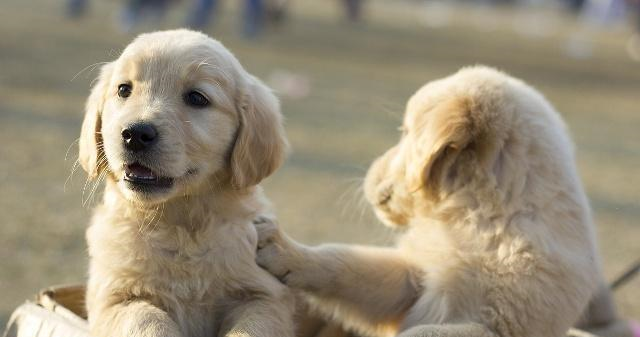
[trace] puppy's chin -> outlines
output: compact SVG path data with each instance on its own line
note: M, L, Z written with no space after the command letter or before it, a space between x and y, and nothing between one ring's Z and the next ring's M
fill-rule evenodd
M409 222L407 218L403 216L390 213L386 211L380 209L374 206L374 212L376 216L384 225L393 229L402 229L408 227Z
M394 188L395 183L386 183L383 178L381 181L371 170L365 179L364 190L366 199L373 209L376 216L385 226L395 229L407 227L409 221L406 216L394 211L393 206L395 201L391 199L395 193Z
M177 189L174 182L170 183L156 185L150 184L137 183L122 179L120 179L117 184L118 188L123 196L129 201L140 206L153 206L168 201L177 194Z

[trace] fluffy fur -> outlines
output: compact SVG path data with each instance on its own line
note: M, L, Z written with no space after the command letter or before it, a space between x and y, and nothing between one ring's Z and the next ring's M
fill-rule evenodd
M268 214L269 209L258 183L278 168L283 161L287 145L282 126L278 102L268 88L245 71L233 55L220 43L202 34L185 30L177 30L140 35L126 48L118 59L103 66L100 76L88 100L80 141L80 162L91 178L107 180L103 202L96 208L87 235L90 257L90 273L87 296L87 305L91 335L97 337L130 337L293 336L292 297L285 287L255 263L256 232L252 222L258 214ZM140 121L153 124L158 129L158 144L143 153L131 153L124 148L121 132L128 124ZM123 179L126 167L133 162L141 163L159 176L173 178L172 187L152 191L133 188ZM195 90L208 98L210 104L204 107L186 105L185 93ZM118 97L118 87L124 83L132 87L130 97Z
M507 337L561 337L578 319L602 280L589 206L575 167L573 148L565 126L559 115L543 96L524 83L496 70L480 66L466 68L449 77L426 84L408 102L400 142L375 161L365 179L365 194L380 219L388 225L402 229L395 246L386 248L332 244L310 247L297 243L279 231L273 223L258 224L259 245L258 263L291 287L300 291L315 308L350 329L372 336Z

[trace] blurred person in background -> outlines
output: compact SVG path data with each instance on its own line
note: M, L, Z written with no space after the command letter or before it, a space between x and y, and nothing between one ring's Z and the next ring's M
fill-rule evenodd
M632 12L634 28L634 32L627 42L627 51L630 58L637 62L640 62L640 0L629 0L629 6Z
M271 0L267 2L266 10L267 22L272 25L277 26L281 25L286 21L288 14L288 9L287 11L289 0Z
M125 31L132 31L138 23L144 19L151 18L152 20L159 21L163 19L169 7L172 3L177 2L176 0L127 0L121 14L121 22L122 26L119 28Z
M343 0L346 11L347 19L352 22L355 22L360 20L362 15L362 8L363 0Z
M133 30L137 25L141 21L148 18L158 21L163 19L170 5L177 2L179 0L125 0L121 13L118 27L121 31L126 32ZM78 18L82 16L86 13L88 6L88 0L68 0L66 11L69 18Z
M567 6L571 13L575 14L579 14L583 8L586 1L587 0L565 0Z
M263 30L266 24L281 25L286 19L288 0L244 0L242 32L244 36L251 38L258 36ZM162 20L170 7L179 0L126 0L120 16L118 28L124 32L132 31L142 20L149 19L156 21ZM219 7L218 0L194 0L189 11L186 22L186 26L203 31L209 24ZM71 18L78 18L86 13L88 6L88 0L68 0L66 8L67 16Z
M595 32L626 24L629 11L636 8L626 1L636 2L639 0L585 0L579 18L580 24L574 32L569 37L564 46L565 52L568 56L577 59L587 59L592 57L595 52L594 35ZM629 50L631 43L631 41L628 45ZM628 52L632 58L631 52Z
M257 37L264 29L265 25L269 23L280 24L285 20L286 16L287 0L245 0L243 12L243 23L242 30L245 37L252 38ZM196 0L187 19L187 25L192 28L201 30L207 26L215 15L219 5L219 0Z
M87 8L88 2L87 0L69 0L67 3L66 12L67 16L71 18L78 18L85 14Z

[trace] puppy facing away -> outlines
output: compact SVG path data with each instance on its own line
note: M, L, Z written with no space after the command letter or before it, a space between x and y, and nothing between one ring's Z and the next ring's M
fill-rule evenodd
M158 337L268 336L293 336L292 299L289 290L255 263L257 236L252 220L261 214L268 214L268 204L258 183L279 167L285 156L287 144L282 127L278 101L266 86L246 72L234 56L220 43L200 33L184 30L174 30L141 35L128 45L117 60L104 65L88 100L80 141L80 162L91 178L106 180L104 199L95 210L87 235L90 257L90 267L87 302L91 335L97 337L153 336Z
M316 309L350 329L370 336L507 337L562 337L578 319L602 281L589 206L577 173L571 140L558 113L539 93L524 83L494 69L478 66L463 69L449 77L425 84L408 102L400 142L375 161L365 179L365 195L384 224L401 229L395 247L374 247L332 244L310 247L297 243L279 231L272 222L257 225L259 238L258 263L291 288L299 290Z

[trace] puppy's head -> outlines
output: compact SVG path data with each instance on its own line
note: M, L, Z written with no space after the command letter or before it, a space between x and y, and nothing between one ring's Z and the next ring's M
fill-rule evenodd
M265 85L245 71L235 57L220 43L202 34L186 30L174 30L141 35L126 48L118 59L104 66L88 100L80 140L80 163L92 179L104 174L115 182L118 188L128 200L145 203L162 202L175 196L193 193L214 187L243 189L257 184L280 166L285 156L287 144L282 126L278 100Z
M546 109L522 83L492 69L484 67L465 68L453 76L429 83L420 89L408 102L402 127L403 133L398 144L374 162L365 178L365 194L380 219L386 224L392 226L408 225L414 217L437 217L436 210L439 206L453 203L450 197L463 190L476 191L479 199L461 197L454 201L463 207L476 207L475 203L478 199L484 202L482 193L509 185L515 181L511 175L518 174L517 167L526 166L527 159L522 150L534 142L526 135L532 130L527 130L527 116L518 121L515 113L520 105L527 104L538 110ZM521 97L532 102L521 102L516 97ZM524 96L515 92L519 90L525 92Z

